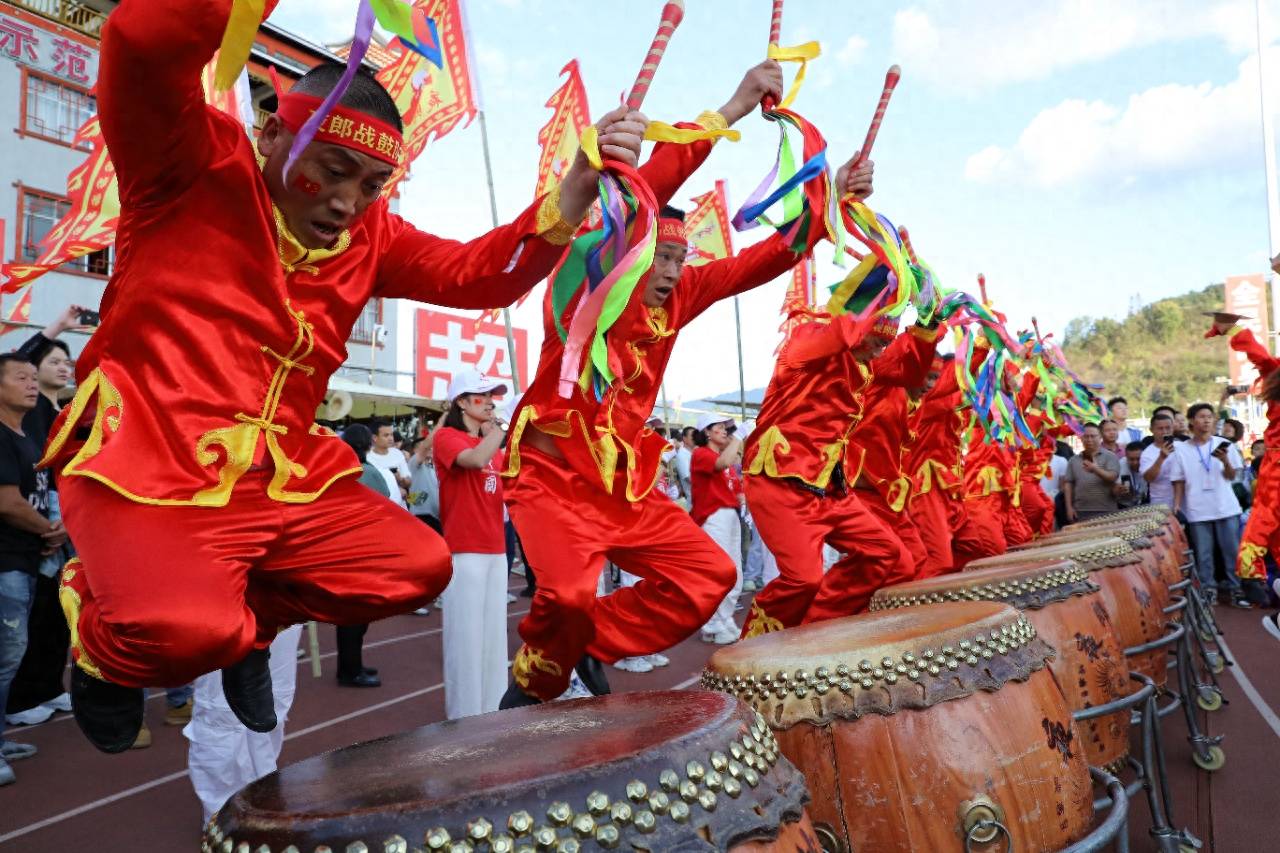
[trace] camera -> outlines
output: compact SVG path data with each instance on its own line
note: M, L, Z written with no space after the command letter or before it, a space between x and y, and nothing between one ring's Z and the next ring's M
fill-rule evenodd
M732 435L736 432L737 428L737 423L729 423L726 427L726 434Z
M100 316L99 312L90 310L84 310L79 312L78 317L78 324L85 326L98 326L100 323Z

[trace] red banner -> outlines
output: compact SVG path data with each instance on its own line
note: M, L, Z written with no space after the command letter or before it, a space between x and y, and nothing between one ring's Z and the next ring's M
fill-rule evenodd
M1243 315L1248 319L1240 320L1240 325L1249 328L1263 346L1268 346L1267 297L1265 275L1259 274L1225 277L1225 311ZM1244 353L1229 351L1229 380L1232 385L1251 385L1258 377L1257 371Z
M28 286L23 289L19 298L4 314L4 323L0 325L0 335L6 334L13 330L23 328L23 325L10 325L11 323L18 324L24 324L30 322L31 288ZM4 234L0 232L0 239Z
M694 207L685 217L686 234L690 247L687 265L696 266L734 255L733 250L725 184L724 180L717 180L713 190L693 198Z
M416 335L415 382L417 395L435 399L446 399L448 382L460 370L473 367L486 376L511 381L512 375L508 354L505 328L501 324L485 322L477 324L474 319L450 313L419 309L415 317ZM528 383L528 335L525 329L513 328L518 366L523 380Z
M541 128L538 134L538 142L541 148L534 198L540 196L561 180L576 156L581 133L590 122L587 94L575 58L561 69L561 75L568 74L567 78L546 103L553 113L548 123Z
M788 283L781 312L783 317L779 330L784 334L775 354L779 351L794 328L804 321L813 308L816 288L816 268L811 254L804 257L794 268Z
M465 127L475 116L477 109L472 83L462 12L458 0L418 0L412 5L423 10L436 23L444 67L438 68L418 52L403 47L397 37L391 47L399 52L397 59L378 73L377 78L392 96L400 111L404 123L405 161L385 186L385 192L390 193L406 173L409 165L425 148L432 138L440 138L460 125Z

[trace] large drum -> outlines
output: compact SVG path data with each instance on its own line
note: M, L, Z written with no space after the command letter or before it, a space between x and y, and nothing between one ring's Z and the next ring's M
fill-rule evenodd
M1088 570L1069 560L1051 560L1020 567L994 568L950 574L879 589L870 601L870 610L877 611L949 602L997 601L1017 607L1058 654L1049 663L1072 712L1116 701L1131 693L1128 667L1121 644L1101 600L1099 585L1090 581ZM1129 710L1078 723L1089 764L1117 773L1129 753Z
M400 853L431 851L504 853L583 850L791 852L818 850L804 807L807 797L803 778L779 751L761 717L732 697L693 690L617 695L530 707L435 724L306 759L256 781L232 797L206 828L204 850Z
M1099 584L1102 603L1124 648L1133 648L1165 636L1166 619L1163 610L1168 593L1162 584L1152 578L1140 555L1122 539L1111 537L1045 545L972 561L966 566L965 571L996 567L1022 566L1050 559L1070 559L1091 572L1091 578ZM1130 669L1150 677L1159 687L1167 683L1167 650L1158 649L1127 658Z
M824 851L888 851L946 853L965 850L966 834L978 849L1014 849L1023 853L1058 850L1085 834L1092 817L1091 783L1082 746L1061 689L1044 663L1053 652L1023 615L1007 605L991 602L967 602L869 614L807 625L742 641L714 653L703 676L703 687L735 694L763 714L783 752L805 774L814 798L808 809Z
M1136 520L1153 519L1164 527L1180 552L1185 552L1188 546L1185 530L1175 514L1169 506L1162 504L1150 504L1136 507L1088 520L1072 523L1063 529L1072 529L1100 524L1108 524L1120 520Z
M1104 536L1123 539L1144 557L1144 562L1166 588L1183 579L1181 550L1177 547L1164 526L1153 518L1137 517L1078 529L1064 529L1040 538L1030 545L1018 546L1017 551L1043 543L1073 542Z

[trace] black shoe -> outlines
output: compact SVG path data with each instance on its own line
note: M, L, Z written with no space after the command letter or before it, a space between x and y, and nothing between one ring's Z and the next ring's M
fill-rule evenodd
M347 678L343 677L338 677L337 681L340 686L367 688L377 687L381 686L380 678L367 672L361 672L355 676Z
M1239 594L1232 597L1231 602L1231 606L1238 609L1252 609L1253 605L1243 594Z
M73 665L71 680L71 693L74 717L80 729L97 749L112 754L126 751L132 747L143 725L144 713L144 691L140 688L129 688L95 678Z
M367 675L373 676L377 676L379 674L379 670L374 667L362 667L362 672Z
M522 691L517 684L513 680L499 703L499 710L503 710L542 704L540 700Z
M224 694L229 706L240 722L252 731L264 733L274 730L277 725L269 664L269 649L254 649L240 662L222 670L222 683Z
M586 688L595 696L610 694L611 690L603 664L587 653L576 666L575 670Z

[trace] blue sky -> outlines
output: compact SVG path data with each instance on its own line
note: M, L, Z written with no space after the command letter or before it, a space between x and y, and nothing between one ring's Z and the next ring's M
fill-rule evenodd
M870 4L788 0L782 43L820 40L823 48L794 107L820 127L840 163L861 143L889 64L898 62L904 70L875 149L877 189L870 206L910 229L916 249L949 286L974 291L976 273L986 273L990 294L1017 329L1036 314L1044 331L1058 330L1077 314L1124 316L1136 295L1143 303L1197 289L1226 275L1264 270L1268 253L1253 0L1036 0L957 0ZM537 155L536 133L550 114L544 106L567 59L579 59L595 116L607 110L631 84L655 27L661 0L622 3L534 0L467 1L472 55L488 115L500 214L510 218L531 200ZM648 116L674 122L717 107L730 96L745 69L763 58L770 12L769 0L686 0L686 13L644 106ZM429 146L414 167L401 210L416 224L435 233L464 238L482 232L490 223L477 123ZM667 373L671 400L733 390L737 384L732 304L721 304L684 332ZM687 183L676 203L727 179L731 206L737 206L771 165L777 141L775 127L754 114L741 121L742 143L720 143L705 167ZM747 387L765 385L771 372L784 280L741 298ZM356 3L349 0L282 0L273 21L323 43L349 38ZM533 299L514 318L531 332L534 353L541 326ZM1266 0L1264 32L1280 32L1280 0ZM1280 92L1280 56L1269 55L1270 95ZM838 281L841 271L824 263L820 283ZM756 231L734 236L739 247L764 236Z

